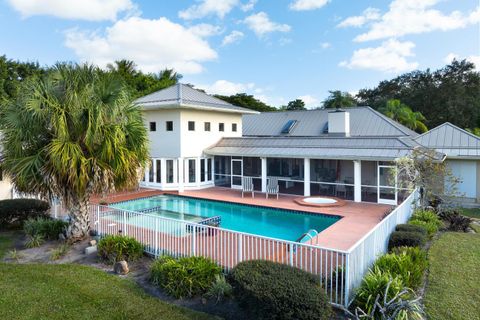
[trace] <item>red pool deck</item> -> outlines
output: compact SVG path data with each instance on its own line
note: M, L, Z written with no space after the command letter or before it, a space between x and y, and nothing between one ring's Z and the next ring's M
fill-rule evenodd
M122 192L109 195L105 197L96 197L92 199L92 203L97 203L101 201L105 201L109 203L122 201L168 193L213 200L228 201L243 204L250 204L269 207L302 211L306 212L336 215L343 217L331 226L320 233L312 244L328 248L340 250L348 250L359 240L379 223L387 212L392 208L391 206L371 203L347 201L345 205L340 207L328 207L320 208L304 206L297 204L294 200L299 196L280 195L278 201L275 196L267 199L263 193L257 192L254 199L249 194L242 198L240 190L236 190L225 188L213 187L200 190L190 191L185 191L180 193L174 192L168 192L151 189L142 188L136 191Z

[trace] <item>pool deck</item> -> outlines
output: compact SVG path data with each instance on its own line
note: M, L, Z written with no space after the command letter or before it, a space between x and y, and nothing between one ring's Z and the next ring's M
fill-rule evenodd
M341 250L347 250L351 247L382 220L383 217L393 206L370 203L358 203L351 201L345 201L345 206L335 207L326 207L322 208L305 206L298 204L294 201L299 196L281 195L278 200L274 197L265 200L265 195L257 191L254 198L247 194L243 199L239 190L215 187L200 190L179 192L168 192L143 188L133 192L118 193L104 198L108 202L115 202L128 200L162 194L175 194L206 199L233 202L243 204L247 204L301 211L313 213L318 213L342 216L342 219L330 226L319 234L313 243L323 247ZM96 198L93 202L98 202L101 198Z

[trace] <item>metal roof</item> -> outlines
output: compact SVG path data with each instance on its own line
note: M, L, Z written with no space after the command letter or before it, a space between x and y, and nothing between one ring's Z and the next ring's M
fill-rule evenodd
M430 148L435 149L439 152L446 154L448 158L479 159L480 159L480 138L448 122L447 122L415 138L415 141L424 146Z
M180 83L161 90L135 100L135 103L141 106L145 110L149 110L167 108L189 108L207 110L214 110L226 112L243 113L257 114L258 112L249 109L236 106L217 98L195 89L187 85Z
M282 136L281 130L289 120L298 120L297 124L287 136L308 137L327 135L323 131L328 121L328 113L332 110L326 109L318 110L275 112L268 112L255 115L243 115L243 136ZM355 107L346 109L350 114L350 135L353 136L410 136L415 138L418 134L369 107Z
M224 138L215 145L205 150L205 153L212 155L239 156L272 157L284 157L301 158L306 157L326 159L369 160L394 160L410 154L413 149L421 146L410 138L406 137L379 137L375 138L347 137L311 137L307 138L291 137L243 137L241 138Z

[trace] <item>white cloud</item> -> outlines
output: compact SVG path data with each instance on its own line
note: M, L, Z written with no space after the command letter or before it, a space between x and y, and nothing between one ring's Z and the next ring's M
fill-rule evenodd
M225 36L222 42L222 45L227 45L239 42L244 36L244 33L240 31L236 30L234 30L229 34Z
M209 24L203 23L202 23L189 28L188 30L192 32L194 34L200 37L208 37L221 34L222 32L221 28L218 26L214 26Z
M258 12L260 13L250 15L243 21L257 36L261 37L269 33L274 32L289 32L292 28L286 24L281 24L271 21L268 16L265 12Z
M309 95L301 95L303 96L299 96L298 99L301 99L305 104L307 108L311 108L316 107L319 105L319 101L316 97Z
M364 25L366 23L370 21L378 20L380 17L380 10L375 8L368 8L364 10L362 15L349 17L345 19L336 26L339 27L360 27Z
M137 10L135 5L129 0L84 0L80 1L76 0L8 0L9 4L24 17L28 17L38 15L47 15L65 19L74 19L94 21L111 20L116 20L119 13L123 12L132 13Z
M318 9L326 5L330 0L296 0L291 3L289 7L291 10L298 11L305 11Z
M240 6L241 10L245 12L253 10L254 7L257 2L257 0L249 0L248 2Z
M364 11L361 16L349 17L339 24L340 27L354 26L355 27L362 26L368 23L369 30L357 36L354 41L361 42L388 38L399 37L410 34L416 34L434 31L447 31L466 27L470 24L474 24L480 22L480 7L467 14L457 11L453 11L447 14L433 8L431 8L442 0L395 0L390 3L388 11L379 17L377 9L370 8Z
M458 60L462 60L465 59L475 64L475 69L478 71L480 71L480 55L476 56L475 55L471 55L467 57L461 57L457 54L453 53L449 53L445 58L444 61L445 63L450 64L454 59Z
M224 16L230 12L235 6L239 4L239 0L200 0L198 4L191 6L185 10L179 12L179 17L183 19L190 20L203 18L207 16L214 15L220 18L224 18Z
M379 47L372 47L355 50L349 61L343 61L339 64L341 66L353 69L368 69L381 71L398 73L400 72L409 71L418 67L418 63L408 61L407 58L414 56L412 50L415 46L415 44L411 42L403 42L393 39L389 39L381 44Z
M331 43L327 42L324 42L320 44L320 46L322 49L326 49L331 47Z
M137 17L132 17L126 20L118 21L110 27L105 30L104 34L83 32L77 29L65 31L66 38L65 45L74 50L75 54L83 61L91 62L103 66L116 60L123 59L133 60L141 70L148 72L157 72L165 68L172 68L181 73L187 74L198 73L203 70L202 62L210 61L217 58L217 54L202 37L188 29L163 17L156 19L144 19Z
M207 93L211 94L228 95L234 95L238 93L244 93L248 91L252 91L256 85L253 83L236 83L225 80L218 80L212 84L208 85L202 85L197 87L204 89Z

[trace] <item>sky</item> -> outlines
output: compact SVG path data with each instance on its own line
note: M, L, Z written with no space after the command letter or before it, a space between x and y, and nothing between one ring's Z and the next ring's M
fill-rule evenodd
M58 61L90 62L105 68L107 63L122 59L133 60L143 72L158 72L169 67L183 75L182 82L192 84L213 94L229 95L241 92L246 92L273 106L279 106L298 98L303 99L310 108L318 106L328 95L328 90L341 90L355 94L360 89L374 87L380 81L417 69L437 69L450 62L454 58L471 60L480 70L480 0L219 0L166 0L152 1L130 0L0 0L0 54L14 60L36 61L43 65L50 65Z

